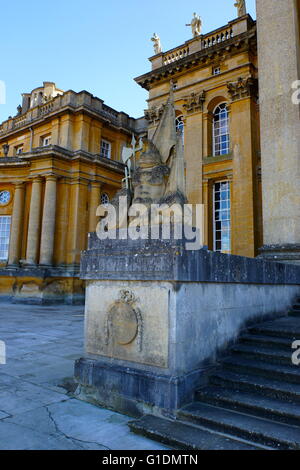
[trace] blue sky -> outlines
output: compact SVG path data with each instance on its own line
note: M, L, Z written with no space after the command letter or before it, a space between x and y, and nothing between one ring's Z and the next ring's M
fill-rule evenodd
M184 25L190 22L194 10L203 18L203 34L225 24L236 16L235 0L126 0L43 0L15 0L1 3L1 32L0 55L1 59L0 78L6 85L6 105L0 105L0 122L16 114L16 108L21 100L20 93L29 91L46 81L53 81L63 90L88 91L104 100L110 106L122 110L135 117L141 116L146 106L147 92L134 83L133 78L150 70L148 59L153 53L153 45L150 39L155 31L160 35L164 52L191 38L191 30ZM255 0L247 0L247 10L255 19Z

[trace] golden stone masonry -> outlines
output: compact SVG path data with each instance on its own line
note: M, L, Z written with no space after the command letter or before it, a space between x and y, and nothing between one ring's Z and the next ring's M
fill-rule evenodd
M236 2L238 17L227 24L207 34L202 34L202 20L195 13L190 40L164 53L159 36L155 33L153 37L155 55L150 58L151 71L134 79L138 84L149 92L148 107L143 118L135 119L106 105L103 101L87 92L61 91L53 82L44 82L43 86L23 95L17 115L0 124L0 296L20 300L82 302L84 298L84 284L79 278L80 252L86 248L88 233L95 231L98 220L96 208L110 201L121 188L125 170L122 159L123 149L145 136L152 141L166 106L172 84L176 129L184 147L185 185L188 203L205 205L205 244L211 250L254 258L262 251L266 256L298 261L299 257L300 212L299 161L299 108L292 105L288 95L292 82L298 79L299 61L299 1L274 2L270 0L257 0L257 23L246 13L245 2ZM276 74L276 62L284 65L284 77Z

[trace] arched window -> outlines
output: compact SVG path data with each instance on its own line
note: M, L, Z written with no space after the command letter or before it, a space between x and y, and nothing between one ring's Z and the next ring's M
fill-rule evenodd
M213 119L213 155L215 156L224 155L229 153L230 146L229 123L229 116L228 107L226 103L222 103L216 107L214 112Z
M182 136L182 142L184 142L184 124L183 115L179 115L181 116L177 116L175 121L176 129L177 134Z
M110 200L110 199L107 193L103 193L101 194L101 198L100 200L102 205L104 205L104 206L109 204Z

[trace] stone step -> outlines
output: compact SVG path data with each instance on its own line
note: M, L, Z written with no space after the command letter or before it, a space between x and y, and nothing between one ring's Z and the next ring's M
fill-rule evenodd
M267 362L248 359L241 357L236 356L232 356L222 360L222 364L225 368L238 373L244 373L258 375L265 377L273 378L285 382L300 384L300 367L296 366L291 363L291 366L275 364L272 364Z
M240 344L251 344L266 347L275 350L279 348L286 351L291 351L291 340L287 338L278 337L274 337L266 335L252 334L245 334L240 337Z
M276 421L300 426L300 407L298 403L292 403L251 392L236 391L229 388L218 387L214 386L208 386L199 390L196 394L197 401L204 402L215 406L219 406L241 412L251 414Z
M288 312L289 316L294 317L300 317L300 310L296 309L293 309Z
M178 449L197 450L255 450L259 448L252 443L243 442L202 427L199 427L176 420L171 420L154 416L146 415L139 419L128 423L131 431L135 433L163 443Z
M184 420L198 425L202 425L216 431L224 432L233 437L238 437L278 449L286 450L289 449L300 450L300 427L284 424L242 413L211 405L194 402L179 411L178 416Z
M244 373L244 374L235 373L229 370L219 370L210 377L210 383L214 385L230 388L236 390L253 392L262 395L289 402L293 402L300 403L300 384L287 383L270 378L252 375Z
M291 350L287 351L278 347L277 349L271 349L263 346L240 344L238 344L231 348L231 351L235 357L235 355L240 356L244 358L255 359L261 361L265 361L276 364L283 364L292 365L291 358L293 351L290 343L290 349Z
M248 333L268 335L274 337L288 338L292 341L300 338L300 317L291 317L289 316L279 320L275 320L271 322L266 322L249 328Z

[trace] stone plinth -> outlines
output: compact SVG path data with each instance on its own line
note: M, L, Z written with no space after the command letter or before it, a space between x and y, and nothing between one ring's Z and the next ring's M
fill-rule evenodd
M98 240L95 234L90 234L89 249L82 254L81 278L86 280L86 304L85 337L86 356L76 361L75 374L79 384L78 397L130 414L137 415L145 412L170 413L193 399L193 395L198 386L206 380L206 373L214 364L217 358L232 342L236 341L242 330L250 323L284 314L300 291L300 267L210 252L204 249L196 251L186 251L184 241L140 240Z

